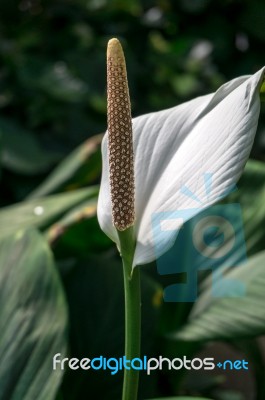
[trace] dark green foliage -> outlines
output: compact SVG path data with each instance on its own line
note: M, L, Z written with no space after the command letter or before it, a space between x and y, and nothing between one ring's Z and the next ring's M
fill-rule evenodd
M224 82L240 75L254 73L264 65L265 25L265 8L262 0L54 0L1 0L0 5L0 176L1 203L0 220L0 298L1 302L0 323L0 400L81 400L89 398L120 400L122 373L112 376L107 372L67 371L60 386L62 373L52 371L52 356L59 351L72 357L117 356L123 355L124 327L122 271L119 256L111 241L100 230L96 216L96 207L101 168L100 142L106 127L106 77L105 56L107 40L117 36L122 42L126 56L133 116L174 106L197 96L214 91ZM250 263L237 270L248 290L244 305L230 299L209 301L209 277L207 273L200 277L200 297L194 308L192 303L163 303L162 288L172 282L158 275L155 264L142 267L143 317L142 352L152 357L163 355L170 358L186 355L193 358L208 340L226 339L235 344L251 357L258 393L244 393L235 387L222 388L220 376L191 377L193 384L184 379L183 371L177 373L164 370L150 376L141 373L139 398L183 399L189 398L165 396L190 395L196 400L203 396L219 400L236 400L263 399L264 391L262 354L254 339L265 332L263 305L265 194L265 126L263 105L252 157L239 183L239 189L225 201L238 202L242 205L246 243ZM69 338L66 333L67 307L69 311ZM233 256L238 260L241 252L236 248ZM195 220L189 226L191 230Z

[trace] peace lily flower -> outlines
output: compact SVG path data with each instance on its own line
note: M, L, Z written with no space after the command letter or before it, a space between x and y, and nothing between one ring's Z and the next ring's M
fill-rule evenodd
M257 127L260 109L259 91L264 77L265 67L252 76L243 76L232 80L222 86L214 93L203 96L169 109L140 116L132 120L133 132L125 127L125 131L120 130L128 123L123 118L123 112L128 119L129 100L122 102L127 95L127 83L122 83L126 77L125 63L119 49L118 39L113 39L110 44L116 49L111 53L108 74L114 71L113 75L109 76L108 87L108 97L121 94L121 107L116 109L114 105L109 105L109 112L117 112L109 115L109 140L106 132L102 145L103 169L98 205L98 218L101 229L120 247L119 232L132 225L136 243L133 266L149 263L168 250L169 245L173 243L178 231L173 229L168 232L168 244L160 248L158 255L154 240L159 241L159 231L155 240L152 225L152 216L156 213L194 208L193 199L180 191L183 186L188 187L199 198L204 198L203 204L197 212L211 205L226 194L229 188L238 181L250 153ZM123 201L122 189L130 206L123 212L125 219L121 216L124 226L115 225L115 215L114 192L119 196L116 209L119 215L119 205ZM205 188L203 177L204 173L211 173L213 178L210 198L206 199L204 193ZM124 144L126 150L115 149L115 139L120 133L126 140ZM115 192L115 186L123 179L122 185ZM117 146L122 146L123 139L121 137ZM114 169L110 174L109 167L112 163ZM115 123L118 130L113 134ZM116 59L114 51L119 52ZM123 84L126 90L121 89ZM118 156L115 160L115 151Z

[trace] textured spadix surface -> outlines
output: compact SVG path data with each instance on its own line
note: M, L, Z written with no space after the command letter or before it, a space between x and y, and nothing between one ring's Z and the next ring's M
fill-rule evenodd
M133 225L135 216L134 191L134 161L133 152L132 129L131 109L124 54L120 42L116 39L109 40L107 51L107 85L108 131L108 147L110 187L110 191L112 203L112 220L114 225L118 230L123 231Z
M167 226L167 242L157 250L155 243L164 241L164 234L162 229L154 232L152 228L152 220L157 213L193 209L193 216L226 195L228 189L236 183L242 173L253 143L257 127L260 109L259 91L264 75L264 68L254 75L239 77L225 84L215 93L200 97L188 102L170 109L141 116L133 120L133 134L135 181L135 210L136 218L134 228L136 240L136 247L133 265L145 264L152 261L168 249L172 244L177 234L177 230L173 226ZM119 241L116 229L112 223L107 144L107 135L105 135L102 145L103 167L102 179L98 204L98 220L103 231L119 246ZM211 174L212 180L210 193L206 194L204 178L205 174ZM187 188L196 195L199 201L195 201L195 197L187 195L187 190L182 188Z

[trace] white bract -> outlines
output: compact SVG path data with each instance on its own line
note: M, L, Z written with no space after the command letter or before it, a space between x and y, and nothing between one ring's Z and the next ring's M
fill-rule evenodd
M133 266L149 263L168 250L173 243L177 235L178 229L169 229L167 233L167 242L157 251L155 244L159 239L164 240L163 231L157 230L155 239L152 227L152 219L156 213L169 212L194 208L194 202L191 196L186 196L180 188L187 187L203 201L197 212L209 206L225 195L230 187L236 183L242 173L253 143L257 127L260 109L259 91L264 77L265 67L254 75L239 77L223 85L215 93L200 97L170 109L141 116L133 120L134 163L135 173L135 201L136 219L134 229L136 244ZM119 246L118 234L112 222L108 164L107 135L105 135L102 145L103 169L98 205L98 220L103 231ZM211 197L205 196L204 173L212 174Z

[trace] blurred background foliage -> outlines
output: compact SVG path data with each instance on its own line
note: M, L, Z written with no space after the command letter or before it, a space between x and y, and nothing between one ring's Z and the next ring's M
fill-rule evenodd
M106 75L105 56L107 40L117 36L122 42L126 56L133 116L174 106L189 99L214 91L222 84L236 76L257 72L264 64L265 26L265 6L263 0L52 0L1 0L0 5L0 156L1 174L0 249L19 246L17 232L23 230L26 240L24 246L40 246L39 258L47 240L53 252L49 256L59 272L63 287L51 270L50 260L43 267L53 293L54 308L63 302L61 322L51 335L50 340L59 340L61 353L68 345L68 354L82 358L95 355L115 356L123 354L123 302L121 269L115 248L99 229L95 213L101 169L100 141L106 128ZM219 375L203 377L196 373L189 382L165 372L141 377L140 400L151 396L185 394L206 395L217 400L264 399L264 365L258 341L238 342L238 337L255 336L265 332L265 322L260 326L262 316L258 313L256 321L248 321L241 336L237 328L229 332L230 345L236 341L240 351L248 351L253 360L252 379L244 377L240 387L235 376L227 386ZM186 322L192 305L162 304L162 287L167 282L159 276L154 265L143 270L143 353L152 356L164 353L173 358L182 353L188 355L202 350L202 342L225 339L225 332L200 333L200 341L196 341L192 324L169 340L167 334L178 329ZM233 199L241 202L246 226L247 247L250 256L264 250L265 118L263 106L257 135L251 157L259 161L250 163L239 184L239 190ZM101 399L119 399L123 375L91 374L68 370L58 393L58 400L84 399L91 395ZM24 392L23 399L53 399L62 376L52 375L50 392L34 398L36 392ZM254 298L252 306L264 298L262 291L264 254L257 258L258 299ZM12 299L14 310L20 303L20 298L26 290L24 286ZM32 288L36 284L44 294L45 286L32 274ZM66 333L65 310L67 305L69 313L69 341ZM14 399L9 391L0 393L0 399ZM51 358L55 350L48 341L46 350ZM20 253L8 261L15 268ZM29 300L35 308L36 298L33 292ZM9 291L0 300L9 303ZM0 265L6 266L6 258L0 256ZM208 309L209 314L219 315L216 310ZM235 306L233 318L240 314ZM31 264L35 261L28 258L23 261ZM49 366L43 381L49 378ZM28 352L20 356L28 360ZM14 382L21 370L14 373Z
M8 1L2 0L0 6L0 127L2 146L2 158L3 174L1 203L5 204L22 199L51 168L75 147L92 135L106 130L106 86L105 55L107 39L116 36L122 41L126 55L132 103L133 116L173 106L196 96L214 91L224 82L242 74L252 74L264 65L265 18L263 0L219 0L162 0L158 1L116 0L41 1L37 0ZM261 135L255 148L255 157L264 157L265 136Z

